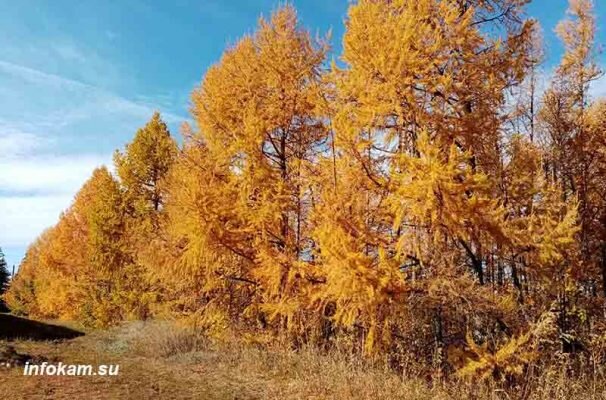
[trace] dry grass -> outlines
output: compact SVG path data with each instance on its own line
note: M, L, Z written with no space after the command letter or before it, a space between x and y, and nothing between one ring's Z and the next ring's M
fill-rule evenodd
M571 380L565 378L566 374L556 371L545 372L530 394L518 387L507 392L486 386L463 383L437 384L431 385L421 379L406 379L387 369L341 352L322 354L313 349L287 350L281 346L265 347L246 345L236 339L220 344L212 342L189 329L170 322L133 322L105 331L96 331L69 341L40 342L28 340L12 342L19 353L54 362L94 364L120 364L119 377L42 377L22 376L22 369L0 370L0 392L7 399L221 399L459 399L512 399L524 396L528 399L606 399L606 383L596 380Z

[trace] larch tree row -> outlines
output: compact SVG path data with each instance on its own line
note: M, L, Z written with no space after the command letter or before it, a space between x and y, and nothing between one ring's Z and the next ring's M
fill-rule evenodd
M38 316L81 320L92 325L106 326L125 319L168 314L187 315L217 337L229 329L241 329L259 340L281 336L296 344L347 341L355 351L385 356L400 367L413 360L421 369L504 378L521 373L530 361L547 360L556 352L574 354L590 349L592 361L603 361L606 353L606 101L589 97L589 84L602 74L595 62L595 21L591 0L571 0L568 16L557 29L566 51L548 87L540 88L542 48L538 23L525 17L526 0L360 0L349 7L340 63L327 64L327 39L313 38L298 22L295 10L287 5L224 53L192 94L193 126L184 126L184 143L179 149L157 113L124 150L115 154L115 177L105 167L96 170L57 223L32 244L6 297L12 310Z

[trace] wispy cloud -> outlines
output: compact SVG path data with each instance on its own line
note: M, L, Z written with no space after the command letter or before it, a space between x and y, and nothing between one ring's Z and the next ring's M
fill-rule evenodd
M54 195L19 196L7 197L0 197L0 207L2 210L2 218L0 218L0 242L3 247L15 247L24 248L29 244L41 233L56 222L62 210L66 209L72 201L72 194ZM20 256L16 256L11 262L17 262Z
M28 67L0 59L0 87L4 88L0 101L0 148L4 151L0 162L0 245L11 249L23 249L35 239L43 230L56 223L61 212L69 206L76 192L89 177L93 169L103 164L110 164L113 150L122 146L131 139L138 127L142 126L157 108L169 124L175 126L186 119L166 109L166 99L160 98L161 102L154 102L154 98L146 97L144 101L134 101L88 83ZM13 254L8 251L9 262L17 263L22 256L21 252ZM69 56L69 50L65 50L65 57Z
M90 54L85 54L79 49L75 46L67 43L54 43L52 48L62 59L73 62L84 63L89 63L90 58Z
M10 159L0 160L0 171L10 171L10 174L0 174L0 194L12 197L25 194L35 195L66 194L73 195L96 167L107 164L111 161L111 156L76 154L75 155L32 157L21 157Z
M116 111L116 109L127 112L134 115L147 116L158 106L162 105L166 105L166 95L159 95L154 105L154 97L144 96L138 96L142 99L144 99L144 103L133 101L117 95L109 91L87 83L31 68L4 60L0 60L0 74L4 73L20 80L24 83L38 85L43 87L47 90L52 89L60 90L67 94L73 94L76 92L86 91L78 94L85 95L89 103L80 103L81 109L85 108L91 104L102 104L105 111ZM182 121L186 117L165 111L164 110L163 114L168 122ZM80 109L80 113L76 112L72 112L70 116L83 116Z
M88 88L92 86L75 80L66 78L53 74L48 73L7 61L0 60L0 71L30 82L33 83L43 83L46 85L60 86L65 87Z
M49 143L48 139L39 136L31 133L20 131L0 120L0 149L2 150L4 161L30 153L36 149L41 147Z

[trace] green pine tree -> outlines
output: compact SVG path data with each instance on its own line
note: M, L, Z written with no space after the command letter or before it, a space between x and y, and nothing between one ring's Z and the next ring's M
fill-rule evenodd
M11 275L8 270L8 266L6 261L5 256L1 248L0 249L0 312L4 312L8 310L2 297L8 288L8 283L9 285Z

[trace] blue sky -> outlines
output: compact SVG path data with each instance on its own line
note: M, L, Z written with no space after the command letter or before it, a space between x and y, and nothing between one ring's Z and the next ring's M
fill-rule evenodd
M130 140L137 128L144 124L154 110L160 110L174 134L178 135L178 126L188 118L188 100L192 88L200 82L206 69L219 59L224 48L246 33L252 32L260 15L268 15L283 2L272 0L95 0L19 0L0 0L0 145L0 242L10 265L18 264L28 244L47 227L55 223L61 211L69 205L74 194L96 166L111 161L112 152ZM348 0L295 0L294 4L304 25L313 32L323 34L332 29L333 48L338 56ZM557 63L562 50L553 32L554 26L564 14L567 0L535 0L528 9L529 15L538 18L543 26L547 47L547 70ZM597 0L598 28L606 22L606 4ZM598 43L605 43L606 33L599 28ZM595 93L601 93L606 83L598 82ZM600 62L606 66L606 58L600 56Z

